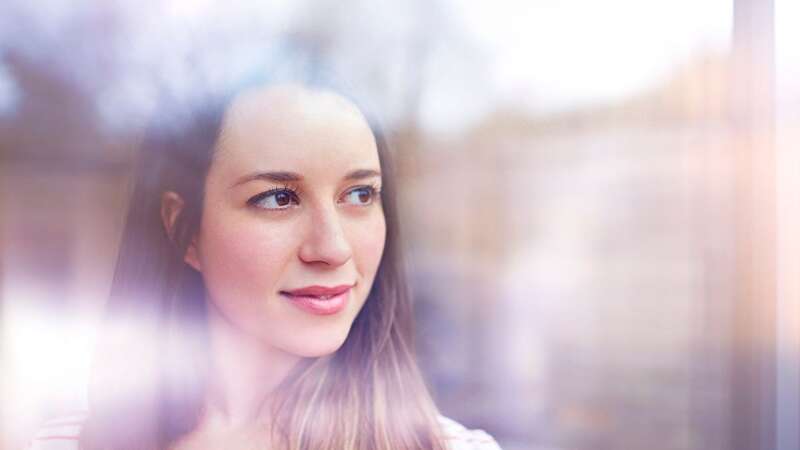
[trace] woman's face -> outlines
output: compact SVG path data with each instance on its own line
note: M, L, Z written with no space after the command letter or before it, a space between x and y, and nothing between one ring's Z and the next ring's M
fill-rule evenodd
M288 85L245 92L233 101L226 113L218 146L206 180L203 214L199 231L187 255L187 262L203 274L211 310L237 329L272 347L299 356L311 357L329 354L341 347L372 286L384 248L386 226L379 194L381 187L380 165L375 139L364 117L352 103L334 93Z

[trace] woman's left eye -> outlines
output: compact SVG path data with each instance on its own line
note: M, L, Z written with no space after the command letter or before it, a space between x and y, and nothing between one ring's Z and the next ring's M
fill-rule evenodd
M346 201L352 204L359 205L367 205L372 203L377 192L376 188L369 186L363 186L352 189L344 194L345 201Z

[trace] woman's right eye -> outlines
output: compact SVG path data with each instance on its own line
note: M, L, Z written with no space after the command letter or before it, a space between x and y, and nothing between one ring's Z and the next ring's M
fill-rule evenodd
M273 189L256 195L248 200L247 204L260 208L270 210L277 210L288 209L294 204L299 204L299 201L296 192L287 188L280 189Z

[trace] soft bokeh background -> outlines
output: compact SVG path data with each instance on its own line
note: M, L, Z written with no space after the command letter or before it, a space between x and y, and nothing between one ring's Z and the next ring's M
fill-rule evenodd
M300 47L346 76L379 114L399 160L403 214L418 320L418 348L425 375L444 414L493 434L505 449L794 450L800 447L800 276L800 7L791 0L528 0L488 2L445 0L382 2L361 0L252 2L174 1L87 2L5 0L0 7L0 294L2 345L0 448L20 448L44 418L83 406L95 329L110 282L136 146L161 88L189 96L198 85L224 84Z

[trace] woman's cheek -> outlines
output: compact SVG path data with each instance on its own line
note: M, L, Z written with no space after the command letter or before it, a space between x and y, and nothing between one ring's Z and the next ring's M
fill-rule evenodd
M228 298L234 295L237 299L255 303L266 299L274 291L281 288L276 285L291 254L291 225L287 223L264 223L264 221L246 217L239 220L224 220L220 218L209 221L201 247L203 258L204 275L209 291L216 291Z
M373 277L377 271L385 246L386 228L385 221L381 212L380 215L369 221L354 234L354 241L358 251L359 259L358 263L360 272L365 276Z

